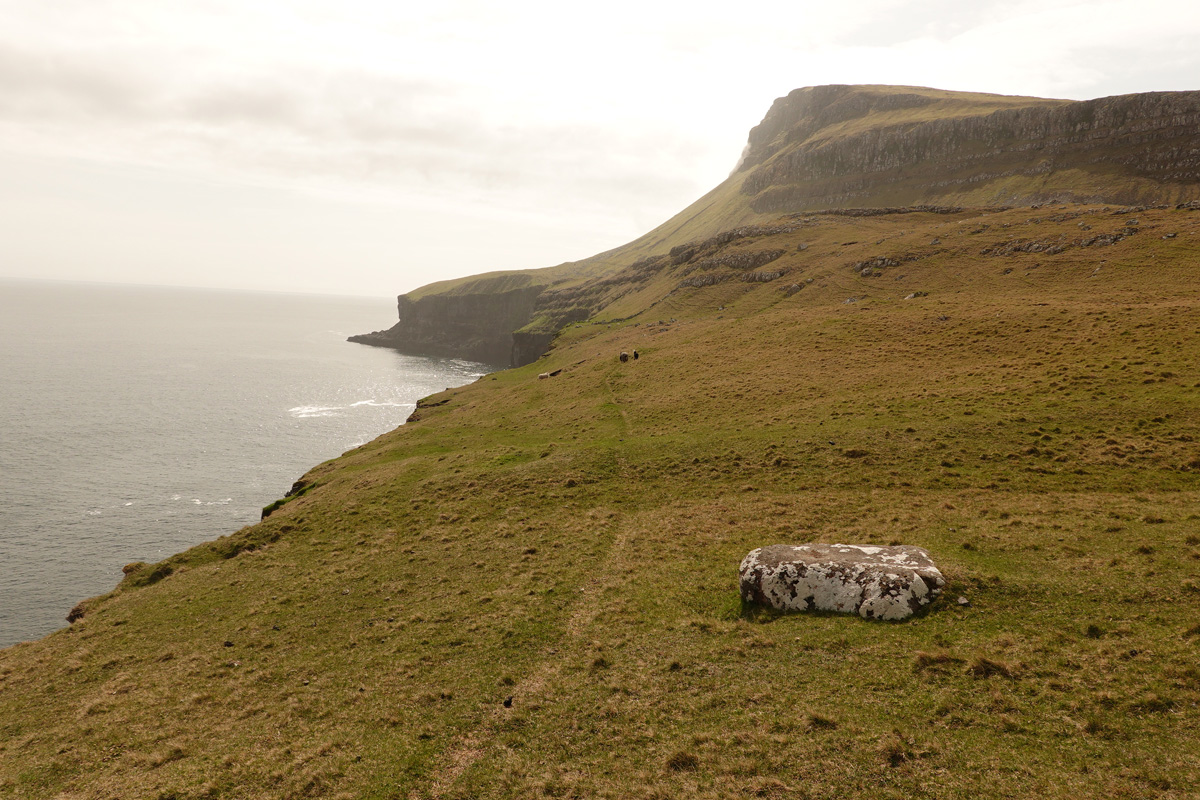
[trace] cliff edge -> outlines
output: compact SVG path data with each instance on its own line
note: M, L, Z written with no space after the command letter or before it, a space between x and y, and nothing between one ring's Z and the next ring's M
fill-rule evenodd
M776 101L761 124L751 131L747 155L738 171L742 177L740 191L755 212L776 213L807 209L933 204L1025 206L1049 201L1117 203L1127 205L1181 202L1197 198L1200 173L1200 92L1172 92L1125 95L1082 102L963 94L917 88L873 86L825 86L799 89Z
M935 206L1029 206L1047 202L1112 203L1126 205L1176 204L1200 199L1200 92L1148 93L1079 101L945 91L920 87L832 85L798 89L775 101L762 122L751 130L744 159L728 179L673 218L631 243L585 260L544 269L501 272L429 285L398 298L399 320L391 329L350 337L352 341L419 354L468 358L498 365L521 366L540 358L562 326L590 317L639 287L639 262L735 228L767 222L787 213L829 209Z
M402 295L397 298L398 321L391 329L348 337L349 341L376 346L390 347L413 354L460 358L501 366L523 362L514 351L513 332L527 324L534 310L537 299L546 287L529 275L528 274L486 276L455 287L457 291L437 292L419 296Z

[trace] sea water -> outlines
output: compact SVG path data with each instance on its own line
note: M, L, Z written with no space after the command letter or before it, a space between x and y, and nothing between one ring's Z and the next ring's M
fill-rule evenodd
M492 368L473 362L416 357L344 341L348 335L387 326L395 313L393 300L82 284L0 281L0 647L42 636L66 624L65 615L80 600L109 591L122 579L121 566L134 561L153 562L258 521L263 506L282 496L305 471L402 424L420 397L473 381Z

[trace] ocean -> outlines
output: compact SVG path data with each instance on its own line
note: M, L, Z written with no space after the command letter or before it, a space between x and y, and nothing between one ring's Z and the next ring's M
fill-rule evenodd
M65 615L80 600L110 591L122 578L121 566L134 561L153 562L258 521L263 506L282 496L306 470L401 425L421 397L475 380L495 367L465 361L416 357L344 341L348 335L387 326L395 315L393 300L85 284L0 281L0 647L42 636L65 625Z

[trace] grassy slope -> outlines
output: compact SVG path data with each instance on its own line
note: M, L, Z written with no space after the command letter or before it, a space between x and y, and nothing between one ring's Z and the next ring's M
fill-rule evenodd
M857 134L876 128L917 124L936 120L986 115L998 110L1042 106L1048 107L1068 105L1076 101L998 94L950 91L924 87L877 85L862 85L854 88L862 92L885 94L899 93L922 96L937 101L929 105L887 112L878 112L826 127L812 136L808 141L813 142Z
M746 198L739 191L743 174L731 177L680 213L648 233L625 245L577 262L568 262L548 268L492 272L428 284L407 294L413 301L432 294L492 293L533 285L558 286L573 286L623 267L646 255L665 252L675 245L710 236L720 231L748 223L770 219L776 215L758 214L749 209Z
M981 250L1016 238L1054 240L1121 229L1131 217L1073 207L1083 216L1048 220L1063 209L865 218L815 217L799 230L730 246L787 249L785 279L671 291L677 279L661 273L638 295L650 311L625 323L573 325L547 359L432 398L417 420L309 473L317 485L264 522L160 564L163 580L137 570L68 630L0 652L0 797L1000 797L1191 797L1200 780L1200 486L1196 266L1200 248L1200 213L1140 212L1140 233L1109 247L983 257ZM925 616L897 625L831 615L775 616L740 607L735 574L742 555L760 544L803 541L902 542L928 547L951 581L947 596ZM867 257L918 253L925 257L865 279L849 266ZM617 352L637 348L643 358L620 364Z
M528 285L571 287L610 273L643 257L666 252L673 246L710 237L718 232L744 225L770 221L776 214L755 212L750 206L752 198L740 191L748 173L739 171L673 217L633 242L589 258L545 268L494 272L430 284L407 294L413 300L432 294L492 293ZM1010 176L932 191L923 184L921 170L905 179L887 173L876 177L886 178L875 190L871 206L903 206L923 203L995 205L1013 202L1014 198L1040 191L1047 182L1065 191L1100 192L1115 181L1150 198L1162 196L1175 203L1174 189L1152 181L1102 174L1094 168L1091 172L1061 171L1049 176L1028 177ZM911 126L935 120L987 115L1000 109L1066 105L1073 101L940 90L922 87L865 85L853 87L853 93L872 95L902 94L923 96L937 101L922 107L873 112L829 124L803 139L783 144L762 166L767 166L802 146L826 143L874 129ZM796 208L828 207L823 200ZM530 328L540 330L537 320ZM780 139L786 143L786 130Z

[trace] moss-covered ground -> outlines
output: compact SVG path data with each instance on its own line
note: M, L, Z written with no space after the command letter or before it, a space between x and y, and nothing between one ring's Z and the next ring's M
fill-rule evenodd
M0 796L16 798L258 798L1197 797L1200 756L1200 213L1169 209L1117 214L1107 207L1053 207L999 212L808 218L794 231L733 242L728 248L783 249L778 279L747 283L733 272L710 287L679 287L686 264L665 266L592 321L567 328L544 360L431 398L411 423L308 473L311 486L258 524L129 575L111 594L86 602L82 619L43 640L0 651ZM808 541L902 543L927 547L950 581L946 593L927 613L895 625L836 615L775 615L740 603L737 563L757 545ZM1009 248L1014 243L1068 243L1061 253ZM1102 232L1125 236L1111 245L1079 243Z

